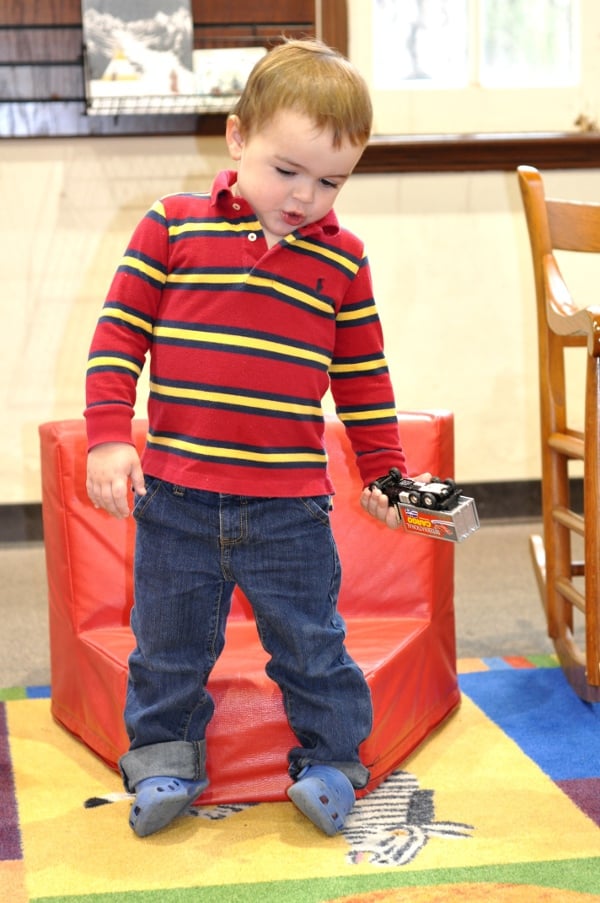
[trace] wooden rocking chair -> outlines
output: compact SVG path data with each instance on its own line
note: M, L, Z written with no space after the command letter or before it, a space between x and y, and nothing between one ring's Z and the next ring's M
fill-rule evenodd
M537 303L541 436L543 537L531 535L530 546L536 576L546 615L549 635L552 639L561 665L570 684L580 697L591 702L600 702L600 306L577 307L561 274L554 250L600 253L600 204L546 198L542 179L537 169L520 165L518 175L530 239L533 262ZM585 409L583 429L572 429L567 418L565 365L564 348L580 346L587 350L585 386ZM572 478L567 465L573 460L583 461L583 514L573 510ZM577 543L583 551L583 561L573 561L573 540L575 535L584 538ZM580 625L583 615L583 632L574 630L574 622Z

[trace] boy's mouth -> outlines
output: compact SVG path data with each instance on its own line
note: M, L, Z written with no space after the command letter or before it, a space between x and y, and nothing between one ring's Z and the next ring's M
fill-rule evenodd
M285 223L291 226L295 227L302 223L304 219L303 214L297 212L289 211L282 211L281 216Z

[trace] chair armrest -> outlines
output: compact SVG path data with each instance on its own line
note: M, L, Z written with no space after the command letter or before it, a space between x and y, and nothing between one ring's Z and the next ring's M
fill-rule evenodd
M583 308L577 308L573 302L569 291L553 255L549 254L544 257L543 264L544 280L547 300L546 311L549 325L553 332L563 337L580 339L572 343L580 345L587 343L589 356L600 357L600 306L590 306Z
M128 625L133 596L131 565L135 528L133 518L117 519L95 509L87 497L86 486L87 439L84 420L52 421L39 426L41 461L43 524L51 626L55 631L59 623L76 633L96 627ZM134 424L134 438L139 447L143 441L146 429L144 422Z

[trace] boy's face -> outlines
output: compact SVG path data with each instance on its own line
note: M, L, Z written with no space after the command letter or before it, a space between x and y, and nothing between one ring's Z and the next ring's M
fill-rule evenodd
M261 223L269 247L294 230L320 219L329 212L339 192L361 156L363 148L344 141L339 148L333 147L331 130L318 131L309 116L290 110L281 110L260 130L245 137L240 130L238 117L230 117L227 124L226 139L231 156L238 164L238 177L237 182L239 193L252 207Z

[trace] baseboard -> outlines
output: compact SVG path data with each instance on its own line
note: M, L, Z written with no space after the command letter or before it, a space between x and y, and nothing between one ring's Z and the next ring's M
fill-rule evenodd
M524 480L522 481L508 481L473 483L460 483L465 496L471 497L475 500L480 520L509 520L513 519L526 520L535 520L541 518L541 480Z
M480 520L507 520L542 520L541 480L506 481L479 483L460 483L464 495L475 499ZM583 512L583 478L572 478L570 482L571 504L572 509L578 512Z
M474 483L461 483L464 495L475 499L480 521L519 520L534 520L541 519L541 480L524 480ZM43 541L42 514L40 503L28 503L0 505L0 543ZM583 480L576 478L571 481L572 503L575 510L582 511Z
M36 542L43 541L42 512L42 507L40 503L28 503L24 504L0 504L0 543Z

